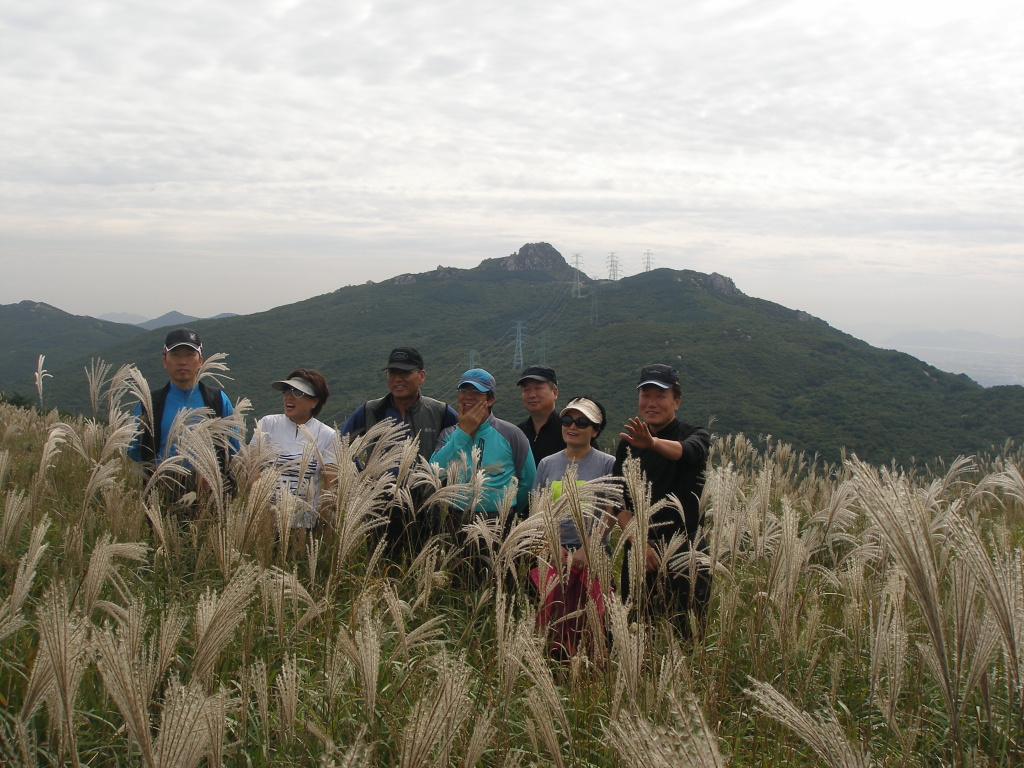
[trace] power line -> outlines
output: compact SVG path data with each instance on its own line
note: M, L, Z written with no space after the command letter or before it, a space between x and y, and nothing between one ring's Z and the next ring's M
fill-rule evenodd
M521 369L523 366L522 341L522 331L523 321L516 321L515 330L516 335L515 340L515 350L512 361L512 369Z
M619 262L615 252L610 252L608 257L609 279L614 281L619 279Z

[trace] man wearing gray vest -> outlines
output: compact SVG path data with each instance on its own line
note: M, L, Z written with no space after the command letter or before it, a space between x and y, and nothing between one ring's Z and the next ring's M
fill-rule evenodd
M419 436L419 454L428 461L441 432L448 427L457 425L458 417L455 411L445 403L421 394L420 389L426 379L423 358L415 348L400 347L392 350L384 369L389 392L386 396L368 401L357 408L341 428L341 435L362 435L372 426L388 417L407 427L409 437ZM389 522L382 534L387 541L385 554L394 562L407 540L411 547L419 547L425 534L430 535L424 520L407 520L401 508L394 506L388 509Z

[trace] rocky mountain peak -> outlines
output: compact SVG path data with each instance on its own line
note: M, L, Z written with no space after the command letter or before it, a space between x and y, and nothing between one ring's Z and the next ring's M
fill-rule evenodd
M570 268L562 255L549 243L529 243L522 246L519 251L504 258L487 259L481 262L480 268L499 269L507 271L531 271L544 272L560 277L570 272Z

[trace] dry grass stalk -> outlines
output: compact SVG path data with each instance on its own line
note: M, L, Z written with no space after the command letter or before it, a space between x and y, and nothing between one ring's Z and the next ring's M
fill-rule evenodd
M0 450L0 486L4 485L11 467L11 458L9 450L3 449L5 450ZM3 404L0 404L0 416L5 415L5 408Z
M892 567L889 571L877 610L871 617L872 624L870 654L870 691L890 726L894 726L901 692L905 681L908 656L908 637L905 598L905 579L898 567Z
M37 359L37 367L34 375L35 385L37 392L39 407L41 411L45 410L43 403L43 383L46 378L52 378L52 375L47 372L43 367L45 355L39 355Z
M248 676L249 689L256 695L257 707L264 745L270 742L270 726L269 689L266 665L261 659L257 659L249 668ZM242 695L248 696L248 691Z
M541 645L535 641L523 645L520 663L526 674L533 684L533 689L539 695L547 714L547 720L559 724L571 749L572 745L572 730L549 666L541 650Z
M328 700L332 700L338 696L355 671L354 660L358 654L353 640L347 629L341 624L336 638L333 643L329 643L326 654L327 662L324 671L327 686L326 693Z
M95 642L98 653L98 667L106 693L110 696L121 715L130 739L139 749L145 765L152 767L155 763L149 709L159 673L155 643L150 643L139 647L133 635L142 634L143 628L134 626L142 622L144 606L137 602L128 611L129 621L115 630L107 627L95 632Z
M91 358L89 367L85 369L92 414L94 419L98 418L99 412L99 402L101 393L103 388L109 381L108 376L112 366L101 359Z
M18 566L13 587L9 597L0 607L0 641L14 634L24 625L25 621L21 614L22 607L29 594L40 561L48 546L43 540L50 526L50 519L45 517L32 531L28 547Z
M795 707L791 702L770 685L751 679L751 687L745 691L757 704L759 710L788 728L809 745L829 768L869 768L873 763L862 745L851 743L846 737L833 711L828 711L816 717Z
M617 716L625 699L632 708L636 706L646 664L647 644L647 626L643 620L629 624L629 606L619 600L617 595L613 593L605 598L606 620L612 639L612 656L618 660L613 672L611 714L613 718Z
M859 498L895 561L906 576L908 589L915 599L927 630L929 642L921 645L923 656L937 680L949 715L956 763L963 764L958 715L961 709L959 683L949 659L945 615L941 597L937 532L945 522L945 515L941 509L923 504L927 498L915 493L907 479L884 470L878 471L863 463L856 465L855 479Z
M472 671L462 658L453 659L443 654L434 658L432 663L437 673L437 680L433 692L419 698L413 706L403 735L399 763L400 768L425 768L432 765L450 765L448 756L452 744L472 711L469 695L469 687Z
M123 600L127 599L129 590L114 566L115 557L144 563L149 547L143 543L120 543L112 541L109 534L104 534L94 547L84 578L79 588L80 604L84 615L90 616L95 608L101 592L108 579L112 582Z
M566 764L562 756L557 732L554 727L554 721L545 703L543 696L539 694L536 688L532 688L527 691L526 698L527 707L530 711L535 728L535 732L539 733L541 742L547 751L552 764L560 768Z
M0 520L0 553L6 552L9 546L16 542L20 536L22 525L27 516L29 509L29 500L22 489L11 489L7 491L2 520Z
M675 727L657 726L635 711L630 711L612 719L607 730L608 740L626 768L689 768L724 768L729 762L721 753L716 735L692 697L687 696L684 704L671 697L670 707Z
M294 739L296 718L298 706L298 699L300 687L299 680L298 661L297 657L286 653L275 683L280 707L279 712L279 728L282 739L286 744Z
M986 597L987 607L998 628L1005 660L1011 697L1019 711L1024 712L1024 555L1019 548L1014 548L1002 557L993 557L982 540L978 528L962 517L958 516L951 519L951 531L957 546L957 553L978 577L980 588ZM997 552L1005 548L995 547Z
M253 592L263 576L261 569L254 564L248 563L240 566L219 596L208 588L197 604L195 617L196 627L196 650L191 663L192 678L205 685L209 683L216 660L233 635L236 628L242 621Z
M211 749L211 734L210 724L224 709L223 699L225 695L222 690L208 698L198 686L185 686L176 681L172 681L163 702L158 732L153 746L154 768L194 768Z
M39 647L28 685L21 718L26 723L40 702L45 699L49 715L49 725L58 735L62 759L70 759L73 766L78 766L79 760L76 747L75 718L75 701L80 681L91 660L92 652L88 637L88 623L80 613L71 609L66 591L61 584L56 584L44 598L38 614Z
M461 763L462 768L473 768L479 764L497 733L497 728L494 724L495 713L493 709L487 709L482 713L478 713L474 719L473 730L465 749Z
M373 613L371 608L367 606L360 611L358 626L352 637L356 655L353 661L357 670L366 704L366 713L373 713L376 708L377 691L380 668L383 634L382 622L379 616Z

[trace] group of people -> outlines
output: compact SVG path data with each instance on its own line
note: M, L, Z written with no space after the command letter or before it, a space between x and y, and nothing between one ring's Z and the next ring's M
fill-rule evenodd
M420 352L404 346L391 351L384 369L388 394L359 405L340 428L341 435L359 436L386 419L405 426L407 437L418 439L419 456L447 471L449 484L467 482L474 471L484 468L482 488L462 505L463 519L498 518L513 482L517 483L511 518L528 516L531 490L559 498L567 476L581 483L602 478L622 478L627 458L636 457L649 485L651 505L663 502L648 520L642 560L649 602L660 605L686 629L688 613L702 619L710 595L710 571L705 567L675 567L662 565L664 556L705 551L700 501L710 444L708 430L681 422L677 415L683 397L678 370L666 364L644 366L637 381L638 413L624 424L614 456L597 449L597 437L608 427L605 407L590 395L575 396L559 410L557 374L551 367L536 365L524 369L517 383L528 418L517 425L498 418L492 412L498 394L494 376L479 367L465 371L456 383L456 408L420 393L427 374ZM273 446L287 490L309 502L295 525L313 527L321 488L330 488L336 478L335 429L316 419L330 397L325 377L313 369L299 368L269 385L282 393L282 412L258 419L251 440ZM218 418L234 412L225 393L199 380L203 344L194 330L179 328L167 334L161 360L171 380L152 395L152 413L143 414L141 403L136 411L140 429L128 455L144 464L153 465L176 451L167 441L173 420L179 411L206 408ZM430 524L409 515L407 508L397 504L387 510L387 525L379 532L392 559L421 542ZM624 482L617 503L595 507L592 523L607 535L616 524L626 531L637 506ZM564 518L559 529L560 555L577 571L586 572L586 531ZM626 557L620 582L624 598L630 593L632 579Z

